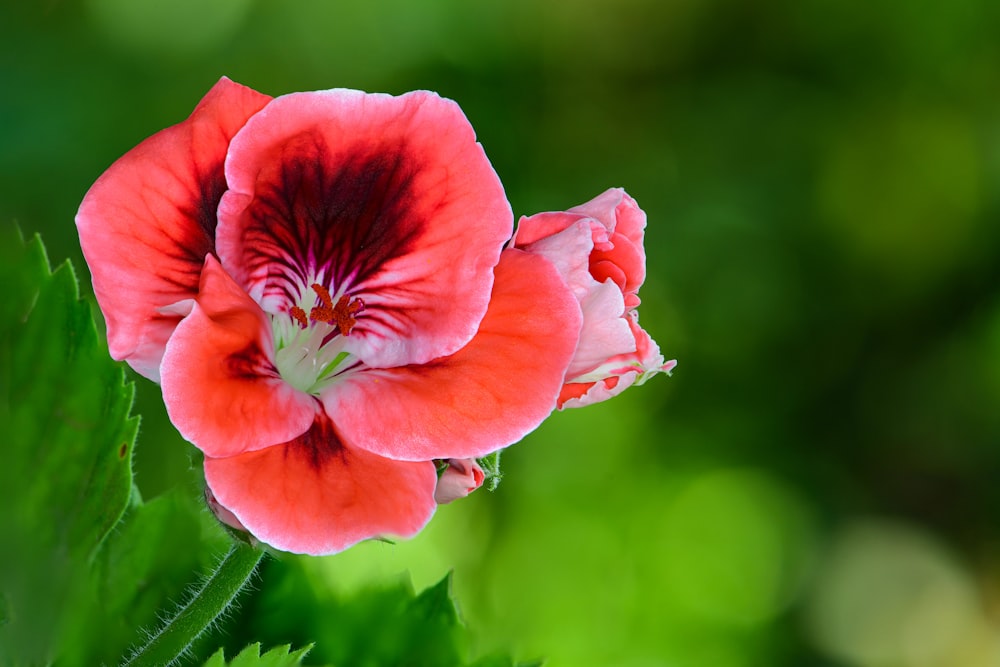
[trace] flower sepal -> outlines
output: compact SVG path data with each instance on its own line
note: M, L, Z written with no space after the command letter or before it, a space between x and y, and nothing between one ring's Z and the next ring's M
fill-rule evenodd
M500 463L501 455L504 450L500 449L476 460L486 476L483 485L491 492L496 490L502 479L503 475L500 468Z

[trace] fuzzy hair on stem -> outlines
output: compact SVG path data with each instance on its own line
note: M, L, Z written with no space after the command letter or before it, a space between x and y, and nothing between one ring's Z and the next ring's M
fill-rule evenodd
M192 587L188 600L165 620L157 631L147 636L143 645L133 651L123 663L121 667L161 667L173 665L186 654L193 642L223 616L243 589L248 585L265 552L244 543L237 542L231 547L208 578Z

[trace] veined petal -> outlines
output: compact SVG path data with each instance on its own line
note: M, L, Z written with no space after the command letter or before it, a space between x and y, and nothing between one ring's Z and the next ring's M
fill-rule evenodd
M434 495L437 479L434 463L428 461L412 462L396 461L345 445L328 419L321 414L307 432L292 441L262 450L225 458L206 457L204 464L206 480L215 498L238 518L239 522L261 541L284 551L320 555L338 552L362 540L387 535L409 537L419 532L433 514L436 505Z
M110 353L115 359L127 361L136 371L156 382L165 342L180 319L178 315L161 313L159 309L196 295L204 256L213 250L217 206L225 187L223 165L229 141L246 121L271 98L223 78L208 92L187 120L153 135L117 160L93 185L82 202L76 218L82 248L91 272L96 296L106 320Z
M199 294L191 313L180 322L167 344L161 368L163 396L170 419L183 436L209 456L222 457L259 449L291 440L309 428L320 406L315 399L295 389L280 378L274 366L272 333L267 317L256 304L226 273L215 258L210 255L205 262Z
M226 269L269 313L287 312L290 306L312 298L309 285L319 282L333 294L359 299L365 305L344 349L374 368L419 363L455 352L472 338L486 309L492 285L492 270L512 229L512 215L501 185L459 106L430 92L412 92L399 97L337 89L281 96L252 118L233 140L225 166L230 189L221 199L217 237L218 253Z
M467 346L451 356L420 365L361 371L333 386L322 398L327 412L334 418L346 442L388 457L407 460L478 457L515 442L538 426L552 411L579 334L582 316L577 302L552 265L544 259L515 250L505 250L499 261L491 303L477 334Z

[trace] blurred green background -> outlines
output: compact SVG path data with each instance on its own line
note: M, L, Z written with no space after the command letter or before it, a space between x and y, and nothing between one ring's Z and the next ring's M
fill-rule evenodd
M765 0L341 1L327 0L41 0L0 6L0 216L42 233L54 263L69 256L85 276L72 216L86 189L111 162L148 135L185 117L221 74L271 95L339 86L395 93L426 87L460 102L505 185L516 215L567 208L620 184L646 209L649 277L642 291L642 322L679 368L607 404L557 415L506 454L500 489L444 507L421 537L395 546L376 542L305 564L319 585L349 591L409 571L419 589L454 569L454 590L480 652L507 647L523 658L547 656L551 667L616 664L631 667L983 667L1000 665L1000 230L1000 7L994 0ZM139 378L137 481L147 499L188 480L189 449L166 420L156 387Z

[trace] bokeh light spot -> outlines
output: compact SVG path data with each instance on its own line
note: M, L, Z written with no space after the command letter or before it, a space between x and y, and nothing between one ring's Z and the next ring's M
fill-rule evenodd
M710 621L731 626L755 626L770 620L790 602L807 567L811 541L808 514L797 494L773 476L761 471L746 469L715 470L695 478L666 509L662 522L664 580L673 602Z
M974 650L987 627L969 576L951 554L931 536L917 528L887 521L864 520L849 526L833 542L811 601L811 627L816 643L830 654L856 665L870 666L895 665L902 667L960 666L988 663L968 662L962 657L978 653ZM1000 659L1000 652L993 648L992 660Z

